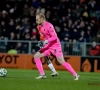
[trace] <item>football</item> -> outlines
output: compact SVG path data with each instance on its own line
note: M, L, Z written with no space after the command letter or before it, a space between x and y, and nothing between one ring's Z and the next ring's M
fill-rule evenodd
M0 77L5 77L7 74L7 70L4 68L0 68Z

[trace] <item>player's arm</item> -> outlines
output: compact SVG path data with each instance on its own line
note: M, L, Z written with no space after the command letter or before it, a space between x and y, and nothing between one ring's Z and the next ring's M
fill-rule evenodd
M48 27L48 32L50 36L50 38L45 42L49 43L57 40L57 35L53 26L53 25L50 24Z
M48 26L48 31L51 37L51 38L48 39L48 42L51 42L57 40L57 35L55 31L54 27L51 23L49 27Z

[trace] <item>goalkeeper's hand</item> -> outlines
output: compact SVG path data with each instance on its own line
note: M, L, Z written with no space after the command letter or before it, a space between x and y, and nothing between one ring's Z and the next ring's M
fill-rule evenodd
M44 40L46 41L39 41L37 45L37 46L41 48L45 46L44 45L48 43L48 40Z

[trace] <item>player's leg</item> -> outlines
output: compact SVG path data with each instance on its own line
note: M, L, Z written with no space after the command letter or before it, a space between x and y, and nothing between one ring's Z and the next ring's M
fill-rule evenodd
M48 66L53 73L52 72L51 76L58 76L58 74L53 65L49 57L50 56L46 56L44 57L46 61Z
M53 73L52 72L51 76L57 76L58 74L55 69L49 57L47 56L44 57L47 62L47 64L50 69ZM41 49L43 47L43 43L41 41L37 43L39 44L35 45L37 46Z
M55 55L57 59L58 62L64 67L65 67L65 69L69 71L74 77L74 80L78 80L79 79L79 75L77 74L69 63L65 62L62 52L61 48L59 47L58 49L54 50L53 55Z
M43 69L41 60L39 59L44 56L43 53L37 52L34 56L34 60L36 64L36 66L40 74L41 75L35 78L38 79L42 79L46 78L46 76Z
M40 76L35 78L37 79L46 78L46 76L43 69L41 60L39 59L42 57L50 55L50 50L48 49L46 50L43 48L38 51L40 52L37 52L34 56L34 60L36 64L36 68L37 66L39 73L40 71Z
M69 63L65 62L64 57L62 56L58 57L57 56L57 60L62 66L66 67L64 68L66 69L74 76L74 80L78 80L79 78L79 76L72 67Z

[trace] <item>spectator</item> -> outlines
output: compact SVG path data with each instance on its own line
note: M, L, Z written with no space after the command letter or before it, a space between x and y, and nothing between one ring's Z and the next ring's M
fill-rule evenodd
M96 56L100 55L100 46L97 45L95 41L92 43L92 46L90 50L90 55L95 56Z
M25 42L22 46L22 53L28 53L28 44L26 43Z
M9 41L7 48L7 53L10 54L17 54L17 50L15 48L16 44L14 44L10 42Z
M6 37L10 34L9 33L7 29L7 27L4 21L1 21L1 28L0 26L2 36Z
M31 37L28 27L25 31L25 33L24 31L22 36L24 41L25 40L30 40L31 38Z
M77 40L79 39L80 35L77 29L74 28L72 32L72 40L78 41Z
M36 41L37 41L37 32L35 28L33 28L32 31L31 36L31 40Z
M79 55L79 46L77 40L74 39L73 42L72 51L74 56L75 55Z
M55 30L56 30L58 36L61 37L61 30L59 26L55 26Z
M81 31L80 35L79 42L86 42L86 36L84 31Z
M9 38L9 40L17 40L17 38L14 33L15 32L11 32Z
M64 47L65 47L64 50L64 55L73 55L72 44L70 43L66 43Z
M39 6L36 11L36 14L40 12L41 12L45 14L45 10L46 12L45 8L43 8L40 6Z
M23 15L24 17L28 17L29 15L29 6L26 4L25 3L23 10Z
M31 26L34 25L32 24L36 22L34 22L35 20L35 14L36 10L32 5L30 9L29 21Z
M32 0L32 4L34 8L35 6L36 10L40 5L39 1L37 0Z
M5 10L3 10L1 14L0 21L4 21L5 23L6 24L7 24L9 19L8 18L8 12Z
M15 48L17 51L17 53L22 53L22 43L20 42L18 42L16 48Z
M3 36L1 36L0 39L1 40L3 41L0 41L0 51L4 51L5 52L7 48L5 47L8 45L7 40L9 39Z
M46 13L46 19L49 21L51 21L52 18L50 10L47 10Z
M76 5L76 7L74 11L73 11L75 15L80 16L82 11L82 8L78 5Z
M13 49L11 49L6 53L11 54L17 54L17 50L12 48Z
M88 21L89 19L89 11L87 5L85 5L83 11L82 9L81 15L83 19L83 20Z
M96 1L94 0L90 0L88 4L89 10L95 11L96 9Z
M91 26L89 26L91 25L87 26L86 36L87 40L87 42L91 42L92 40L93 35L91 30Z
M96 40L99 44L100 42L100 29L97 33Z
M34 27L32 30L31 37L36 36L37 35L37 31Z
M10 19L9 24L7 28L7 29L11 34L11 32L15 32L15 28L14 19Z
M64 27L64 31L62 33L62 42L63 40L67 42L69 41L70 38L71 40L71 33L69 29L65 28Z

